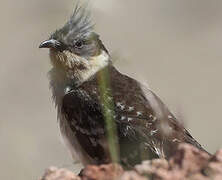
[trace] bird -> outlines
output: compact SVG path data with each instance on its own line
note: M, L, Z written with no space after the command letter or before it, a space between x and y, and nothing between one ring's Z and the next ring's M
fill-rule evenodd
M132 167L144 160L155 158L164 158L168 159L175 154L177 148L180 143L188 143L203 151L207 152L202 147L191 135L170 111L157 95L152 90L142 83L131 77L121 72L115 67L112 57L100 38L99 34L95 32L90 10L86 6L80 5L76 5L73 14L64 26L51 34L49 38L41 43L39 48L48 48L52 67L49 73L50 87L52 91L52 95L57 111L59 127L62 136L67 147L71 154L72 158L81 162L84 166L92 164L99 165L113 162L117 162L129 167Z

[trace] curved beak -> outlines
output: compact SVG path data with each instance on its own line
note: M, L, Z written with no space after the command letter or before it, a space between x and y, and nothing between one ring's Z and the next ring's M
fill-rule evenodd
M39 45L39 48L48 48L59 49L61 47L61 43L59 41L52 39L44 41Z

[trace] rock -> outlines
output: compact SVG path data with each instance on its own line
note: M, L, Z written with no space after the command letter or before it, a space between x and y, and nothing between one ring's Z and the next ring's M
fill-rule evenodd
M207 166L203 169L203 171L205 174L213 179L222 179L222 149L218 151L217 151L215 155L213 156L212 157L209 162Z
M53 167L48 169L40 180L117 180L144 180L148 179L159 180L198 180L222 180L222 149L216 152L215 155L211 156L205 152L199 150L191 145L187 144L180 144L178 149L174 156L168 161L164 159L156 159L142 162L141 164L135 166L134 170L128 171L124 171L120 165L114 164L101 165L99 166L91 165L84 168L78 176L67 170L63 169L58 169Z
M198 149L188 144L182 144L180 145L179 145L178 149L175 155L175 156L172 157L169 162L170 166L174 168L175 170L179 170L186 174L193 173L197 171L199 171L204 167L206 166L210 158L210 155L205 152L201 151Z
M210 155L188 144L181 144L178 149L175 155L168 161L163 159L148 161L143 162L142 164L135 167L138 172L143 175L147 174L154 178L152 179L159 180L168 180L172 179L176 180L185 179L199 180L222 179L222 150L218 151L215 155L211 157Z
M81 179L82 177L82 180L113 180L118 178L122 175L124 171L123 171L122 167L116 164L109 164L107 165L96 166L92 165L87 166L80 174Z
M70 171L65 169L59 169L55 167L52 167L48 168L45 172L43 176L40 180L81 180L79 176L76 175Z
M149 179L143 176L138 174L137 172L133 171L127 171L123 173L123 174L120 178L120 180L147 180Z

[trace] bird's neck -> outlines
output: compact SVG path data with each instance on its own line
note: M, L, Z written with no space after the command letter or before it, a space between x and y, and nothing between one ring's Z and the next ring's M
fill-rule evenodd
M82 84L88 81L94 77L98 72L107 67L111 65L111 63L109 55L104 51L99 56L93 57L91 65L88 70L83 71L81 70L77 71L72 75L67 75L67 72L63 71L65 70L55 66L54 66L49 73L50 85L51 91L52 89L52 96L56 106L61 106L62 100L65 94L69 92L72 89L78 88Z

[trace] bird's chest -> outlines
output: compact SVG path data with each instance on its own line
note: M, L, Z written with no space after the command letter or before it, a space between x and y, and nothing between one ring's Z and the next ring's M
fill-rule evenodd
M84 134L89 135L96 135L97 133L98 128L104 128L104 123L101 103L99 93L97 88L91 88L91 90L80 88L78 89L72 90L68 95L64 97L62 107L62 114L64 114L70 126L73 130L74 131L79 131Z
M103 118L101 113L99 109L98 100L96 100L96 96L93 96L92 93L83 89L75 89L77 90L72 90L66 94L63 98L59 115L60 123L60 130L66 145L69 149L73 157L74 158L78 157L80 161L84 164L94 163L95 159L90 155L94 153L94 148L92 149L86 150L86 147L91 147L95 146L96 149L97 144L96 139L99 139L104 133L104 127ZM88 151L93 152L89 153Z
M73 130L73 128L71 128L69 120L65 117L63 113L59 113L58 116L60 132L64 143L68 149L72 157L72 159L76 161L76 160L81 162L84 165L91 164L95 164L94 159L91 158L85 151L81 145L81 144L77 136L76 135L76 130Z

